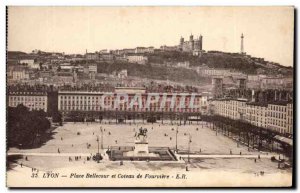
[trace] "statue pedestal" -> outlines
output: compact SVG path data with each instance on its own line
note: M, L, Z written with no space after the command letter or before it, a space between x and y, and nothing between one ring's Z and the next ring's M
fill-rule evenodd
M141 139L143 140L136 140L135 143L134 150L132 151L124 152L123 155L125 157L149 157L147 158L154 157L159 157L159 155L154 153L149 153L148 141L147 143L146 139Z
M149 156L149 152L148 143L146 142L139 142L139 141L137 142L136 140L135 144L135 148L133 152L134 156Z
M147 138L146 132L147 134L147 129L140 128L138 135L137 132L135 136L136 138L135 143L133 151L124 152L123 155L124 157L139 158L146 158L155 157L159 157L159 154L151 153L149 153L149 150Z

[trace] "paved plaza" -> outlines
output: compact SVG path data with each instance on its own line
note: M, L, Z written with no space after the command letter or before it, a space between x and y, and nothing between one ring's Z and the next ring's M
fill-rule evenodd
M150 147L168 147L175 150L176 144L176 130L178 126L177 145L178 151L184 153L177 155L183 159L187 158L189 137L191 135L190 151L191 153L190 158L197 162L205 164L211 163L210 167L206 166L202 168L218 168L218 165L223 162L238 163L237 165L233 164L228 164L229 169L233 167L239 168L238 165L243 162L251 162L245 165L254 165L253 168L261 162L276 168L276 163L272 164L270 160L271 153L259 152L240 144L238 146L236 141L212 130L203 122L195 123L191 125L183 125L179 126L175 124L165 123L166 124L156 123L144 123L139 122L135 124L131 124L83 123L65 123L64 125L53 130L53 138L44 145L39 148L33 149L21 149L13 148L9 149L8 154L11 155L21 154L27 156L29 165L34 162L33 166L44 168L42 167L51 168L68 167L69 163L69 157L79 156L83 158L95 154L98 148L97 137L99 140L100 153L102 153L111 146L134 146L135 134L140 127L147 128L148 141ZM101 148L101 127L103 132L103 151ZM254 164L253 160L260 155L260 162ZM204 160L215 160L213 161L202 161ZM40 158L35 161L36 157ZM26 161L23 162L26 166Z
M159 123L151 124L144 124L140 123L132 124L111 124L89 123L65 123L64 126L56 128L53 132L53 138L40 148L27 150L20 150L13 148L8 152L18 152L27 153L31 152L46 153L57 153L59 148L60 153L77 153L82 154L97 153L97 136L101 142L101 127L103 130L103 148L107 149L111 146L134 146L135 132L138 132L139 127L147 128L148 132L148 138L149 146L158 147L164 147L175 148L176 144L176 129L178 126L177 145L178 151L188 151L189 133L191 136L190 152L200 152L201 148L201 154L229 154L231 149L232 154L257 154L257 152L252 150L248 151L248 148L242 145L237 146L237 142L229 138L224 136L219 132L216 137L216 132L208 128L204 122L191 125L180 125L182 126L167 124L163 125ZM86 147L90 144L89 148Z
M53 138L41 147L33 149L21 149L13 148L9 149L8 154L10 156L22 155L23 156L12 164L8 173L8 177L14 177L21 174L25 176L24 172L29 171L34 168L40 171L47 172L66 170L67 171L81 168L85 171L105 172L109 173L122 171L127 172L138 171L143 172L147 171L156 172L176 172L180 171L185 172L188 166L188 172L206 172L217 173L222 172L242 174L246 174L253 177L262 172L266 175L271 174L275 174L286 175L289 179L291 176L291 170L279 170L277 162L272 162L270 157L277 154L262 152L251 149L241 144L237 145L236 141L212 130L204 122L198 124L178 126L177 146L181 154L176 154L178 161L126 161L121 165L119 161L110 161L108 155L104 155L103 160L99 163L86 158L97 153L98 146L97 137L99 138L100 153L104 154L107 149L112 146L134 146L135 134L140 127L147 128L148 132L148 141L150 147L168 147L175 150L176 142L176 131L177 125L165 124L158 123L152 124L144 124L140 123L134 124L74 123L65 123L64 125L53 130ZM189 135L191 135L190 153L190 162L188 162L188 147ZM101 127L103 131L103 151L101 148ZM75 156L80 157L75 161ZM257 158L260 154L260 159Z

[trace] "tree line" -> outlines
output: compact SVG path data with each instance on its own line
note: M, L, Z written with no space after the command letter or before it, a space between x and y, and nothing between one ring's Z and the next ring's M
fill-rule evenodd
M42 110L35 110L31 111L26 107L21 104L16 107L8 107L7 114L7 147L31 148L39 145L41 137L43 137L51 127L51 123L46 117L47 114Z

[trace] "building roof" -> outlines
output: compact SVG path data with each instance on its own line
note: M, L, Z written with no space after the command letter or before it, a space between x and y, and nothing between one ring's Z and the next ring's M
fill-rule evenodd
M293 102L291 101L274 101L269 103L271 105L287 106L285 105L289 104L293 104Z
M247 105L258 106L263 107L267 107L268 105L268 103L258 102L250 102L248 103L247 104Z
M46 96L47 94L47 92L41 91L11 91L10 90L9 95L18 96Z
M278 140L291 146L293 146L293 140L289 138L284 137L279 135L276 135L274 138Z

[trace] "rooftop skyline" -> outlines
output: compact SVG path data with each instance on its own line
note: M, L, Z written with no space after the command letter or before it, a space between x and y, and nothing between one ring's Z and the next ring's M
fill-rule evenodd
M67 54L78 53L92 52L104 49L117 49L153 46L158 49L161 45L175 46L179 44L180 36L184 37L186 42L189 38L190 34L194 34L194 39L198 38L201 33L203 37L203 50L215 50L227 52L240 52L240 42L241 34L244 33L244 51L253 56L260 57L288 66L293 66L293 51L294 11L292 7L170 7L9 7L8 14L8 50L30 52L35 49L56 52L63 52Z

